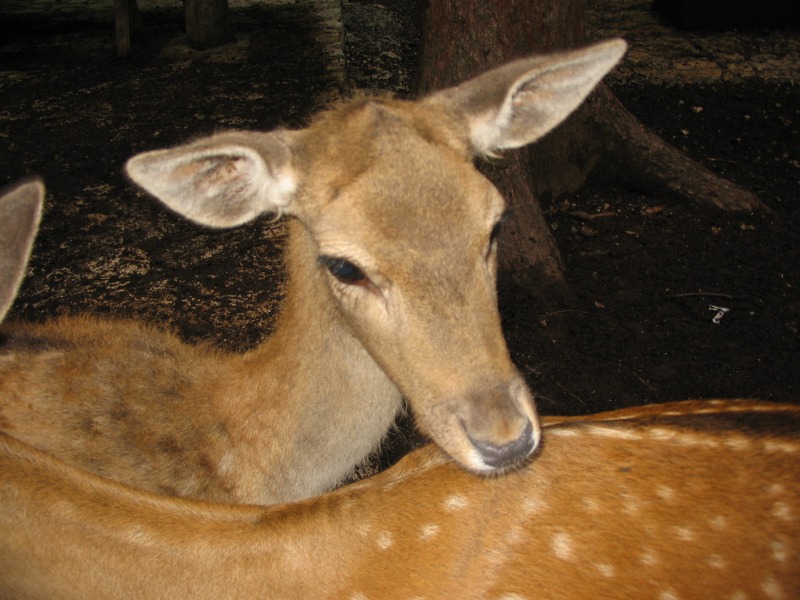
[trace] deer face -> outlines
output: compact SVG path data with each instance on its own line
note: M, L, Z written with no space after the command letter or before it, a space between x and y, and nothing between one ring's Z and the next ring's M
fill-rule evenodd
M414 104L365 101L323 122L310 154L309 178L298 193L309 198L298 215L315 250L320 270L339 313L376 361L408 398L420 428L468 469L486 473L514 464L527 457L536 446L540 434L532 396L511 362L501 330L496 298L496 242L506 205L497 191L474 167L463 145L447 143L456 136L429 136L425 122L437 122L445 130L447 115L425 114ZM333 140L329 143L318 138L328 131L348 131L346 149Z
M330 318L341 318L413 405L421 428L464 466L477 472L491 472L517 463L532 453L540 437L532 396L511 363L501 332L495 293L496 253L494 238L505 207L498 193L471 165L473 156L528 144L548 132L573 111L626 50L625 42L613 40L579 50L513 62L416 102L358 99L323 114L306 130L265 133L237 132L214 136L180 148L144 154L129 160L128 172L135 181L186 217L210 226L234 226L265 212L285 213L298 219L310 275L322 279L336 309Z

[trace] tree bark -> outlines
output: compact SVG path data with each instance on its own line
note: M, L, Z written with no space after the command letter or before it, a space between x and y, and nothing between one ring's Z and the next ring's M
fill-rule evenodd
M580 109L551 133L528 148L508 152L504 159L480 167L510 202L513 217L501 240L501 276L515 284L555 290L562 296L569 296L562 259L537 199L554 198L564 192L575 192L591 177L617 180L635 188L666 192L695 201L710 202L725 210L766 210L765 206L752 194L718 177L648 130L622 106L610 90L601 84ZM418 92L424 93L456 84L492 67L529 54L551 52L585 44L583 0L428 0L424 21Z
M186 27L188 42L191 47L197 49L204 49L228 43L233 39L230 29L227 0L184 0L184 7Z

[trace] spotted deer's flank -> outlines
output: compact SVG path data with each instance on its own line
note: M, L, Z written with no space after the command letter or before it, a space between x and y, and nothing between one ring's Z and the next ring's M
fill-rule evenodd
M31 180L14 186L0 192L0 322L4 318L13 301L23 278L40 220L44 195L44 185L38 180Z
M587 417L544 420L544 442L532 463L501 478L475 478L450 462L432 445L415 452L384 473L320 497L288 505L265 507L215 505L147 494L100 479L0 434L0 597L7 599L169 599L216 600L247 598L386 600L471 598L496 600L595 599L800 599L800 407L743 401L699 401L629 409Z
M174 336L136 323L75 318L6 328L0 351L0 421L9 434L102 475L145 489L212 500L263 503L295 500L323 492L338 482L381 441L405 395L422 430L466 470L483 474L503 472L524 463L537 446L540 433L533 397L511 360L501 331L495 293L496 235L506 207L500 194L473 166L474 156L530 143L554 127L574 109L625 52L625 42L613 40L580 50L517 61L415 102L378 98L355 99L319 115L306 130L222 133L180 147L137 155L126 165L129 177L172 209L197 223L214 227L236 226L267 212L290 216L286 256L288 279L285 306L270 340L245 355L227 355L211 348L184 345Z

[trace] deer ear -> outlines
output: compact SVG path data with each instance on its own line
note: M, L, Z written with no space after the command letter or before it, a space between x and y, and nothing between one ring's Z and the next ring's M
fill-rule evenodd
M621 59L628 45L621 39L613 39L578 50L522 59L491 70L458 86L433 94L427 101L448 104L451 110L466 120L470 139L475 153L491 154L493 150L519 147L532 142L541 137L563 121L586 97L606 73Z
M40 222L44 195L44 185L39 179L28 181L0 194L0 322L11 305L23 278L34 240Z
M143 153L127 161L126 170L132 180L176 212L197 223L213 227L231 227L250 221L261 214L290 212L297 185L297 176L292 165L292 144L297 133L279 130L271 133L233 132L215 135L180 147Z

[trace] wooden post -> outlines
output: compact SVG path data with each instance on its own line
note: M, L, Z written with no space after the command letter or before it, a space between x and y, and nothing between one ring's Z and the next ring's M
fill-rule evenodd
M230 29L227 0L184 0L184 6L187 36L189 45L196 49L204 49L227 43L233 39Z
M137 0L115 0L115 19L116 37L117 57L128 57L131 47L131 39L142 30L142 23L140 14L138 9Z

